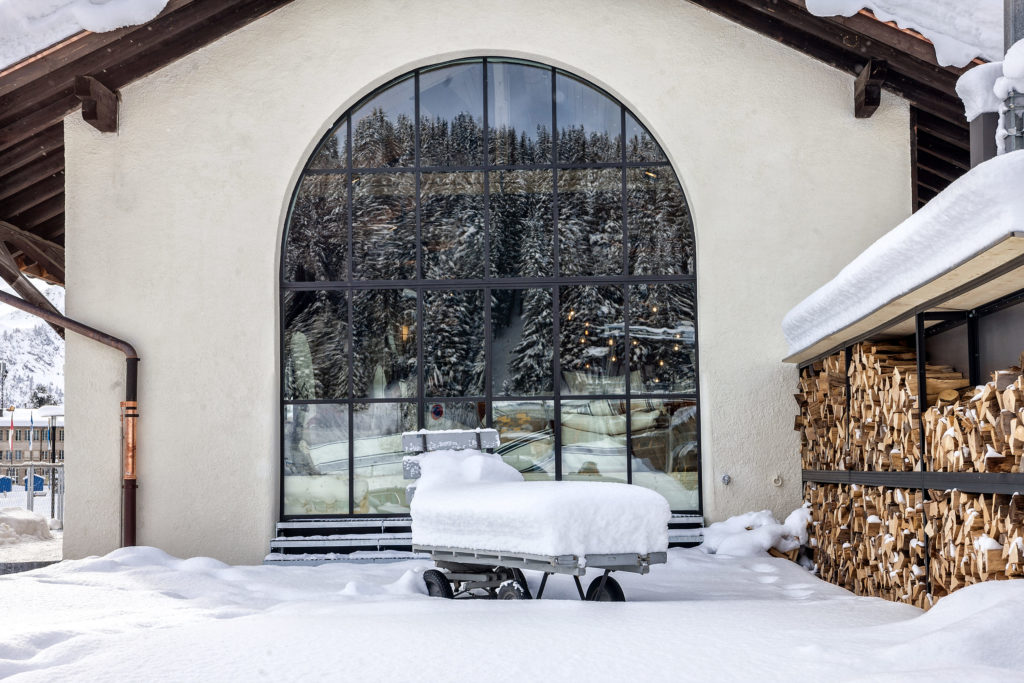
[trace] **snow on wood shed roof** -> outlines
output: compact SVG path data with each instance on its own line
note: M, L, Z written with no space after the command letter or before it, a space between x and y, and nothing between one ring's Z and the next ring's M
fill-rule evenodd
M916 213L874 243L831 280L791 310L783 320L783 330L791 351L785 362L802 363L836 351L849 344L883 332L909 334L915 330L914 315L927 310L966 311L1022 289L1024 285L1024 193L1019 192L1024 180L1024 152L1014 152L989 160L968 172Z

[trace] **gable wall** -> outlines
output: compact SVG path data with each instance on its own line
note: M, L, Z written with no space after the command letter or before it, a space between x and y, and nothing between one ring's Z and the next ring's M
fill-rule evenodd
M657 1L638 3L524 0L504 3L298 0L288 6L124 89L119 133L103 136L72 115L66 123L68 315L135 343L140 353L139 542L179 555L210 555L229 562L258 562L267 551L277 513L279 476L278 267L282 228L292 187L314 144L342 112L371 90L412 68L462 56L497 55L527 58L572 70L618 97L651 129L674 164L690 203L696 228L705 513L708 521L767 506L782 516L800 502L798 443L791 426L796 369L778 362L787 353L779 325L785 312L911 211L908 105L887 93L873 119L853 118L853 78L688 3ZM68 480L65 555L70 558L109 551L118 543L119 441L118 402L123 399L123 361L117 353L69 334L67 349Z

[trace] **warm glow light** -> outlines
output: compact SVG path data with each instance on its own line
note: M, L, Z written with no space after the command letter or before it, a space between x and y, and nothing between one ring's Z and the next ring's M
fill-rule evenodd
M655 173L651 171L648 170L644 171L645 175L650 176L648 177L656 178L658 177L656 173Z
M611 346L615 345L614 344L613 338L608 340L608 345Z
M664 361L662 360L659 361L659 366L664 366Z
M611 359L612 362L616 362L617 360L618 359L614 356L612 356Z
M651 308L652 312L656 312L658 311L658 307L656 306L652 306Z
M567 320L572 320L574 316L575 313L574 310L570 310L570 311L567 317L569 319Z
M674 345L674 350L677 351L679 350L679 346L678 345Z
M409 334L409 325L402 325L401 329L401 333L402 341L407 342Z

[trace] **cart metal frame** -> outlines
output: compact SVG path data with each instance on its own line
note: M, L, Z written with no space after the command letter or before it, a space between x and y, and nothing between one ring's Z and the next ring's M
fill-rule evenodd
M614 570L642 574L648 574L651 565L667 562L667 552L602 554L572 555L544 555L413 544L413 551L428 554L452 585L453 597L497 597L497 591L510 582L526 582L520 570L541 571L543 576L536 598L542 598L548 578L555 573L572 575L581 600L586 600L588 594L603 596L610 581L621 596L621 589L610 575ZM589 568L602 569L603 573L584 594L580 579ZM530 597L529 587L524 585L525 597ZM473 590L483 590L485 595L474 594Z

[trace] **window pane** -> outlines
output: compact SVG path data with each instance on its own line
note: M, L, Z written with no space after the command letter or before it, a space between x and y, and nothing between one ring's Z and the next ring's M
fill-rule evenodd
M630 310L631 368L635 375L639 373L642 391L663 393L693 393L696 389L694 360L695 338L694 318L695 298L692 283L681 284L635 285L630 287Z
M562 471L564 480L613 481L627 482L625 399L602 399L600 400L563 401L561 411L562 451Z
M553 392L552 355L553 340L552 321L552 295L550 289L521 289L517 290L492 290L491 318L493 335L491 364L493 394L522 396L549 395Z
M488 107L489 147L490 163L501 165L517 165L543 163L550 162L552 113L551 70L514 63L488 62Z
M429 401L425 404L424 413L424 427L431 431L455 429L473 429L485 427L486 406L485 402L433 402Z
M402 289L382 290L353 290L353 391L355 397L386 398L416 397L417 375L417 304L415 291Z
M652 274L661 275L694 273L694 258L695 254L693 225L686 201L675 175L668 166L627 170L628 221L630 240L630 269L633 274Z
M285 399L300 400L345 398L347 394L348 359L347 350L347 327L348 315L346 293L331 291L285 291L283 296L284 346L284 381L283 394Z
M553 275L553 226L552 203L553 171L501 171L489 173L491 235L490 240L491 274L498 277L540 277Z
M647 131L630 113L626 111L626 160L632 162L654 162L667 161L660 147L653 137Z
M493 403L493 424L499 435L501 444L497 451L505 462L520 471L527 480L554 480L555 474L553 403L549 401L512 401Z
M394 514L407 513L406 487L410 482L404 480L402 466L403 451L401 440L402 432L416 430L416 403L358 403L353 405L354 451L354 514Z
M309 164L309 169L334 169L345 168L347 164L348 138L348 117L333 129L316 152Z
M353 177L353 277L357 279L375 279L388 280L414 278L416 273L415 248L416 223L415 208L415 181L412 173L386 174L359 174Z
M284 256L284 278L285 282L298 281L335 281L347 279L348 246L347 222L348 193L346 176L342 174L308 175L302 181L290 216Z
M561 288L560 315L560 360L564 393L572 394L624 394L626 366L623 331L622 302L622 288L610 286L566 286Z
M424 173L421 178L421 227L423 244L424 274L427 279L479 278L483 276L483 237L484 229L483 172L466 173Z
M482 396L484 392L484 318L482 290L456 290L452 291L424 291L424 376L426 396Z
M421 166L465 166L482 165L483 88L483 66L481 62L467 64L459 64L423 72L420 76L420 116Z
M572 276L611 275L622 273L622 178L620 169L580 170L560 170L558 178L559 233L560 245L559 265L561 274Z
M414 80L410 77L376 95L352 114L353 166L365 168L390 167L411 167L414 163Z
M618 162L622 160L621 139L621 107L597 90L559 72L556 77L556 102L559 139L558 148L558 161L564 163L605 162Z
M319 404L315 405L284 405L284 499L283 506L285 515L331 514L349 514L348 468L348 406Z
M673 510L696 510L699 505L698 485L699 447L697 436L697 410L695 401L633 400L631 417L632 475L633 483L653 489L665 497Z

